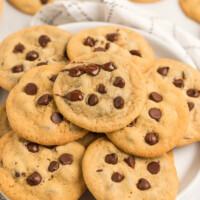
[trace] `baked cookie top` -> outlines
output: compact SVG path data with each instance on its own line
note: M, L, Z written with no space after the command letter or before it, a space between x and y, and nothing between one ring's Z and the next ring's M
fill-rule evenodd
M59 110L67 119L78 126L94 132L110 132L124 127L136 118L142 110L146 101L146 87L144 79L133 63L125 58L114 54L102 53L93 53L88 55L78 58L71 62L58 76L54 85L54 97Z
M15 33L9 36L1 43L0 48L0 86L7 90L11 90L19 81L26 71L34 67L43 65L48 64L57 64L64 65L68 63L65 53L66 46L71 35L68 31L65 31L56 27L43 25L41 26L31 27Z
M0 108L0 138L7 133L11 131L11 128L7 117L6 110L6 106L4 103Z
M63 68L63 66L50 65L34 68L28 71L10 93L7 100L7 112L10 123L13 129L19 136L28 140L32 142L38 143L44 145L58 145L65 144L83 137L88 131L82 129L73 124L64 118L62 114L58 110L54 100L53 93L53 85L56 78L58 74Z
M154 78L163 80L170 84L179 89L179 91L183 94L185 99L186 99L188 105L188 109L190 112L190 116L188 129L183 138L180 142L179 146L187 145L200 140L200 120L199 122L200 116L200 73L196 70L189 66L181 62L175 61L176 60L164 59L158 59L157 61L156 59L152 69L148 72L150 76Z
M154 53L153 51L147 42L144 37L137 33L132 30L126 28L114 26L105 26L101 27L98 27L90 29L87 29L77 33L77 34L73 35L67 47L67 52L70 59L74 59L78 57L89 53L96 52L105 52L117 54L132 60L142 72L146 71L151 66L151 62L154 58Z
M189 112L188 108L187 103L183 95L180 91L169 84L161 80L157 80L147 76L146 84L147 82L147 93L148 99L146 104L142 112L136 120L129 124L126 128L107 134L108 138L117 146L124 151L134 155L145 157L154 157L159 156L168 151L172 149L179 143L181 139L184 135L188 127L189 121Z
M200 4L199 0L179 0L180 4L181 7L185 14L192 19L198 22L199 24L200 22Z
M11 132L5 135L0 141L0 189L9 199L16 200L25 200L29 199L34 200L59 200L57 199L64 200L68 199L73 200L77 200L86 189L82 174L81 164L85 149L84 147L76 142L69 143L65 145L49 148L33 143L31 143L18 137L14 132Z
M164 154L160 157L149 159L151 158L142 158L127 154L118 149L116 146L107 140L102 138L97 140L88 147L84 156L83 161L83 173L84 179L88 188L92 193L96 199L101 200L127 200L131 199L144 200L153 200L157 199L168 200L174 200L176 196L178 188L179 183L173 159L173 153L171 152Z
M11 4L21 11L25 13L33 15L40 9L44 6L48 4L49 3L51 3L55 1L53 0L33 0L35 1L29 0L8 0Z

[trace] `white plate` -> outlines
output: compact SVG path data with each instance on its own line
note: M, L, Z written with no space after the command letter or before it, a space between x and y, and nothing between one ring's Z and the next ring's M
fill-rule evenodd
M200 164L199 157L200 147L199 143L194 143L194 144L184 147L174 149L175 157L175 163L177 170L180 183L178 194L176 200L180 200L188 194L195 186L197 182L200 178ZM139 30L128 27L126 27L134 30L138 32L145 37L153 49L155 53L157 58L169 58L181 61L187 63L187 61L181 58L176 50L173 46L169 45L149 34ZM108 23L101 22L80 22L76 23L73 23L60 26L61 29L67 30L73 33L75 33L82 30L99 26L110 25L116 25ZM6 99L8 93L0 88L0 104L2 104ZM94 200L93 196L87 191L80 200Z

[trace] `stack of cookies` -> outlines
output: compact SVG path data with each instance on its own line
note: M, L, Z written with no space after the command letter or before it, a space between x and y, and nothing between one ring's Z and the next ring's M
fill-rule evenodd
M15 33L4 40L0 47L0 85L6 90L10 91L6 102L0 110L0 190L11 200L79 200L87 187L97 200L127 200L131 199L144 200L175 200L179 184L173 156L172 149L178 146L187 145L200 140L200 120L200 73L184 63L167 59L161 59L155 60L153 50L142 36L131 30L122 27L108 26L84 30L74 35L58 28L49 26L37 26Z

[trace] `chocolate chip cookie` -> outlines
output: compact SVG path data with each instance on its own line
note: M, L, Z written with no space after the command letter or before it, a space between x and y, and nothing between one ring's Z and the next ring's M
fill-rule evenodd
M142 158L127 154L118 149L116 146L107 140L102 138L103 139L99 139L90 145L86 151L83 160L83 173L84 179L88 188L92 193L96 199L101 200L128 200L132 199L143 200L175 200L177 192L179 183L173 158L173 152L166 153L159 157L153 158Z
M0 108L0 138L7 133L11 131L11 128L9 123L8 120L6 112L6 106L4 103Z
M67 52L70 59L73 59L86 54L93 52L105 52L112 53L126 57L136 63L138 68L144 73L151 65L151 61L154 59L154 55L153 51L145 39L139 34L129 29L121 27L113 26L104 26L100 27L89 29L84 30L74 35L71 39L67 48Z
M35 1L29 0L8 0L12 5L21 11L25 13L33 15L40 9L44 6L48 4L49 3L51 3L55 1L53 0L33 0Z
M32 142L38 143L44 145L58 145L65 144L83 137L88 131L81 129L65 119L61 113L58 110L55 103L53 95L53 85L57 77L58 73L62 70L63 66L50 65L46 66L42 66L38 68L34 68L30 70L25 74L21 80L10 93L7 100L7 110L8 118L13 129L19 136L28 140Z
M70 121L78 126L94 132L110 132L124 127L135 119L139 115L143 108L147 98L146 95L146 87L144 79L139 71L137 70L135 65L129 60L118 55L106 53L93 53L88 55L78 58L71 62L58 76L54 85L54 97L59 111Z
M184 136L189 124L189 112L187 103L182 93L171 85L166 82L162 80L157 80L147 76L147 86L148 100L142 112L137 119L133 121L125 128L115 132L109 133L107 135L110 140L121 149L126 152L135 155L145 157L154 157L159 156L168 151L174 148L180 141L183 136Z
M69 143L65 145L48 147L29 142L20 138L13 132L5 135L0 141L0 189L9 199L16 200L25 200L29 199L34 200L64 200L68 199L73 200L77 200L82 194L86 188L82 175L81 164L85 149L84 147L76 142Z
M0 86L7 90L11 90L19 81L24 74L30 69L34 67L43 65L48 64L57 64L64 65L68 63L68 60L65 52L66 46L71 35L72 34L68 32L53 26L42 26L38 26L29 28L15 33L9 36L4 40L0 46Z
M198 22L199 24L200 22L200 1L198 0L179 0L180 4L181 7L185 14L190 18Z
M189 66L183 63L174 60L166 59L160 59L155 61L154 66L149 72L150 76L157 79L161 79L165 81L170 85L172 85L177 88L181 91L188 104L188 109L190 113L190 116L188 129L184 136L182 140L180 141L179 146L187 145L197 141L200 141L200 120L199 122L200 116L200 73L196 70Z

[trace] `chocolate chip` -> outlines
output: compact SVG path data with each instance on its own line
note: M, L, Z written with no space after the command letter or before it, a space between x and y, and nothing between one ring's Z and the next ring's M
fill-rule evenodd
M52 123L53 122L56 124L58 124L62 122L63 120L63 116L59 113L58 112L54 112L51 116Z
M153 92L149 95L149 99L158 103L159 101L160 103L163 99L162 96L158 93L157 92Z
M49 63L47 62L41 62L39 63L35 66L40 66L47 65Z
M132 168L136 167L135 166L135 160L134 156L130 156L126 159L123 160Z
M110 43L106 43L105 48L107 50L109 50L110 46Z
M137 56L142 57L142 56L139 50L130 50L130 52L129 50L130 54Z
M47 4L49 0L40 0L42 4Z
M111 62L101 65L101 67L103 70L111 72L112 71L116 69L117 69L115 65Z
M88 99L88 103L91 107L92 106L96 105L99 101L98 96L94 94L91 94L89 98Z
M13 67L12 70L13 73L19 73L23 71L23 65L17 65Z
M140 190L147 190L151 188L151 185L150 184L146 179L143 178L139 179L139 180L137 184L137 188Z
M98 75L100 71L100 69L99 65L94 64L90 64L86 66L85 65L84 71L88 74L94 76Z
M133 121L128 125L127 126L127 127L131 127L135 126L137 119L136 119Z
M52 161L49 166L48 169L49 172L53 172L57 170L58 170L59 166L59 163L55 161Z
M49 94L45 94L43 95L38 99L37 104L40 105L48 105L49 103L52 99L52 98Z
M161 117L162 117L162 111L161 113L160 109L156 108L151 108L149 111L149 113L150 117L154 119L159 122Z
M104 170L102 169L97 169L96 172L102 172Z
M35 143L29 143L28 145L27 143L27 148L30 152L35 153L37 153L39 150L39 145Z
M124 106L124 101L122 97L119 96L115 98L114 101L114 107L118 109L122 109Z
M22 172L22 176L25 177L26 177L26 173L24 172Z
M79 101L83 100L83 96L81 91L79 90L75 90L73 91L72 91L66 94L65 96L67 100L74 101Z
M47 35L41 35L38 40L39 44L43 47L46 47L51 40Z
M186 103L188 104L189 111L191 111L194 107L194 103L190 102Z
M157 72L163 76L167 76L169 69L169 67L161 67L159 68L158 68Z
M118 172L114 172L116 173L113 173L112 178L111 176L112 181L117 182L121 182L124 178L124 176Z
M17 178L19 178L20 177L20 173L19 172L15 172L15 175L13 175Z
M36 172L32 173L32 174L28 176L27 181L27 183L31 186L35 186L40 184L42 180L42 178L40 174Z
M105 49L101 47L98 47L94 49L94 52L105 52L106 50Z
M73 158L71 154L65 153L66 154L62 154L59 159L59 161L60 161L62 165L71 165L73 162Z
M89 74L90 75L95 76L99 74L100 70L100 66L95 64L89 64L85 66L82 66L74 67L70 69L66 69L68 72L69 70L69 76L76 77L78 77L85 73Z
M84 45L87 46L93 47L95 44L95 42L93 38L89 36L88 36L84 42Z
M19 43L20 44L17 44L13 50L13 53L23 53L23 52L25 48L23 45Z
M147 133L145 137L145 142L150 145L151 145L151 146L156 144L158 142L158 138L157 134L153 133Z
M175 79L173 82L174 85L179 88L183 88L184 87L184 83L182 79Z
M28 83L25 88L25 93L29 95L36 95L37 93L38 88L37 87L34 83Z
M111 42L117 41L118 39L118 33L111 33L106 35L106 39Z
M116 153L110 153L112 154L107 154L105 158L105 161L106 163L114 165L117 164L118 160L118 157Z
M148 164L147 169L151 174L158 174L160 170L160 166L159 162L152 162Z
M36 60L39 56L37 52L35 51L31 51L29 52L28 52L26 56L26 60L32 61Z
M56 78L57 80L58 75L55 75L53 76L49 79L50 81L55 82Z
M104 84L100 84L98 88L98 92L103 94L107 93L107 90Z
M199 91L195 89L191 89L187 90L187 95L191 97L198 98L199 96Z
M120 88L124 88L125 84L125 83L124 79L120 77L116 77L114 82L113 85Z
M74 77L80 77L81 75L85 73L82 69L81 71L82 67L85 67L83 66L77 66L79 67L75 67L70 69L66 69L65 71L69 71L69 76Z

